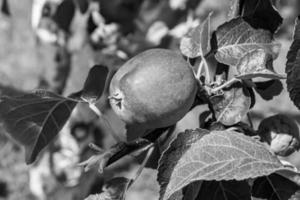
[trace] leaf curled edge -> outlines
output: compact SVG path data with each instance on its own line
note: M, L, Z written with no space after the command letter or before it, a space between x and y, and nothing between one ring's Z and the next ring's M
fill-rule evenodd
M287 77L283 74L279 74L274 71L273 64L273 59L271 55L264 50L262 49L256 49L246 53L239 61L236 66L238 72L238 76L236 76L236 78L245 79L250 79L258 77L264 78L277 79L283 79Z
M269 151L263 144L252 138L243 134L232 131L213 131L209 133L205 130L199 129L187 131L179 134L177 138L173 141L169 147L163 154L159 164L158 181L161 187L160 196L160 200L168 200L175 193L192 182L202 180L210 181L213 180L241 180L268 175L283 167L279 160L272 154Z

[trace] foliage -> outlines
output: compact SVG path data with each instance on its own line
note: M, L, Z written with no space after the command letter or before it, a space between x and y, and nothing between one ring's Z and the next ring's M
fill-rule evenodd
M199 90L190 109L202 104L208 105L209 113L198 129L185 131L171 136L167 133L166 140L161 139L166 131L172 133L176 124L166 127L147 130L139 135L143 137L129 143L113 147L107 152L98 149L98 156L93 156L83 163L89 167L101 162L101 169L129 154L140 154L145 151L149 151L140 169L146 165L154 146L163 147L158 158L158 175L157 179L160 185L160 200L178 199L205 199L209 200L236 199L254 199L283 200L294 199L299 196L299 186L300 172L276 155L286 156L299 148L300 139L297 125L289 121L285 115L279 115L263 120L257 131L252 126L249 112L255 104L254 90L266 100L270 100L284 90L278 79L287 79L288 92L295 105L300 109L299 74L299 38L299 16L296 22L293 42L287 56L286 72L288 76L274 72L273 62L279 54L280 46L274 39L274 34L281 23L282 19L269 0L261 1L249 1L235 0L232 6L231 14L234 18L222 24L212 33L210 26L210 14L203 22L194 28L190 28L187 34L182 37L179 48L194 71ZM26 152L26 161L29 165L34 162L39 154L47 145L51 143L69 118L72 111L78 103L88 104L99 116L99 120L103 119L102 107L98 110L96 103L103 97L107 98L108 91L108 85L111 79L108 68L96 65L90 71L82 90L66 97L44 90L40 90L17 97L3 96L0 103L0 119L9 135L24 147ZM89 196L86 200L117 199L123 200L128 189L134 183L135 179L120 177L107 182L101 193ZM274 151L275 146L280 144L285 153ZM231 77L228 71L224 70L227 65L232 72ZM171 101L177 98L171 95L167 99ZM292 142L286 140L286 136L292 136ZM127 80L137 85L134 78ZM264 78L264 81L257 82L257 78ZM219 69L224 74L216 74ZM167 101L161 101L156 103L162 104ZM101 161L105 155L105 162ZM134 98L139 98L138 93ZM155 118L155 113L150 115ZM133 68L129 63L129 69ZM276 136L272 135L274 131Z
M50 141L54 139L69 117L77 102L70 98L66 98L50 92L41 90L39 90L29 94L19 97L2 97L2 101L0 106L1 112L0 118L4 123L5 127L9 132L12 137L22 145L25 146L26 152L26 161L28 165L35 161L38 154L44 147L48 145Z
M293 42L287 55L286 72L288 77L286 83L287 81L287 86L290 96L291 99L298 108L300 107L299 104L299 75L299 58L300 36L299 17L298 17L296 21L294 33Z

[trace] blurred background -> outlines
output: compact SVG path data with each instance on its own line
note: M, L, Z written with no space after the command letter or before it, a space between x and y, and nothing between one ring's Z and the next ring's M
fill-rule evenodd
M228 12L230 8L230 0L84 0L0 0L1 9L0 20L0 95L19 95L26 91L31 91L37 88L44 88L65 95L75 92L81 89L90 68L95 64L102 64L109 68L117 68L127 59L146 49L155 47L170 48L178 51L180 38L206 18L209 12L213 11L211 21L213 30L228 19ZM105 149L115 142L108 132L105 123L95 122L93 113L84 105L76 108L67 124L51 149L46 150L35 164L29 166L25 165L23 149L4 135L4 130L0 129L0 199L15 200L82 199L90 193L99 192L105 180L118 176L124 175L130 177L137 168L136 162L131 158L127 158L109 168L102 176L95 171L84 173L74 163L86 158L91 153L86 151L87 143L98 141L98 145ZM280 13L284 19L281 29L276 33L275 38L282 46L280 54L274 63L275 70L280 73L284 73L287 52L291 43L294 21L300 10L300 6L297 0L283 0L275 2ZM264 117L279 113L286 113L300 123L300 112L289 99L284 80L283 82L284 91L269 102L256 95L256 104L251 112L255 128ZM147 200L158 199L159 188L156 179L156 170L146 169L127 194L127 199L133 200L143 199ZM114 121L115 126L109 127L119 132L123 128L112 113L108 112L108 118ZM300 169L300 154L296 152L288 159ZM70 151L63 151L65 146L75 143ZM76 159L71 159L76 154Z

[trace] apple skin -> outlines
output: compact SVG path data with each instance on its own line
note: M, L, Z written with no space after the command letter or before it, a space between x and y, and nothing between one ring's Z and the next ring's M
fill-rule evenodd
M166 49L150 49L139 54L129 60L116 72L111 81L109 90L110 98L110 105L115 112L126 124L128 128L127 139L132 140L142 136L146 130L150 130L156 128L166 127L174 124L182 118L190 109L194 101L197 90L197 81L191 68L181 55ZM132 131L137 133L130 133Z

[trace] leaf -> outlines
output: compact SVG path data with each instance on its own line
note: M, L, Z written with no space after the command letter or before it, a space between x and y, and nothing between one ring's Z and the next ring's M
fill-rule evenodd
M274 70L272 64L273 60L271 55L265 52L265 50L261 49L256 49L246 53L239 61L236 66L238 74L239 75L235 77L237 78L244 79L250 79L258 77L274 79L281 79L286 78L286 76L282 74L277 74Z
M2 97L0 104L0 119L9 135L18 142L25 147L26 159L27 164L34 162L40 151L46 147L55 137L61 129L69 117L74 107L76 106L77 102L70 98L66 98L45 90L38 90L32 93L17 97ZM79 94L73 94L76 96Z
M196 181L189 184L189 185L184 188L182 194L183 192L183 198L180 199L184 200L196 200L200 198L197 198L199 191L201 190L203 181ZM173 194L172 196L174 196Z
M212 14L213 13L209 13L209 14L202 24L193 29L188 35L183 37L181 40L180 45L180 49L183 55L188 56L186 57L192 58L199 57L199 56L203 57L210 52L211 49L210 44L210 18Z
M260 82L255 82L256 88L255 86L255 91L265 100L269 100L273 99L273 97L277 96L281 93L283 89L283 85L282 85L281 81L274 79L272 80L271 80Z
M256 28L260 28L268 30L273 34L278 30L283 21L283 19L276 8L273 6L271 0L257 0L245 1L243 0L244 3L243 8L243 12L242 16L244 16L244 19L254 27Z
M275 174L271 174L271 175L263 177L257 178L254 182L253 186L252 187L252 196L256 197L257 198L261 198L271 200L289 200L299 189L299 188L296 184L285 178L279 175Z
M287 85L287 89L289 93L290 97L290 98L297 107L299 110L300 108L300 50L299 52L300 46L300 26L299 24L300 16L298 16L297 21L296 19L293 41L291 46L288 52L287 57L286 69L285 70L287 74L287 82L286 80Z
M209 133L209 131L204 129L198 129L195 131L186 130L185 133L179 133L176 139L169 145L168 149L164 151L163 155L160 159L159 161L158 172L158 181L161 187L160 194L160 199L169 199L167 198L163 198L163 195L164 197L166 191L165 191L169 183L170 180L171 182L172 171L176 166L181 157L191 146L194 143L203 137L204 135ZM190 135L188 137L184 137L184 135L189 133L190 131ZM184 187L183 185L183 187L178 189L177 191L173 191L174 194L178 191ZM173 153L173 151L178 151L178 154ZM168 157L168 156L172 152L172 156ZM169 196L173 196L173 194L169 194Z
M236 78L241 79L249 79L261 77L261 78L276 79L286 79L286 76L282 74L278 74L275 72L271 70L267 69L261 69L263 70L252 72L254 73L245 74L236 76Z
M248 136L257 136L257 131L252 128L251 126L244 122L240 122L236 124L233 126L227 128L234 128L235 131L238 132L242 133Z
M242 180L267 175L283 167L278 159L268 151L264 145L251 137L232 131L213 131L209 133L207 130L199 129L194 130L190 130L180 133L163 154L159 162L158 175L158 181L161 187L160 194L160 200L166 200L173 196L171 195L180 190L192 182L202 180L210 181L214 180L218 181L223 180Z
M300 14L297 19L296 17L294 28L293 39L293 41L291 45L287 55L286 72L287 74L293 70L294 68L294 62L296 61L297 53L300 48L300 24L299 26Z
M272 39L272 35L269 31L261 29L255 29L240 17L231 20L218 27L216 31L217 49L215 56L218 61L225 64L234 66L238 64L239 60L248 52L258 49L262 49L268 54L272 55L273 59L277 58L278 54L279 54L280 44L273 43Z
M293 70L287 73L287 82L286 80L287 85L287 89L289 93L290 98L298 109L300 109L300 71L299 67L300 65L300 51L297 52L297 57L296 57Z
M100 65L96 65L90 69L88 76L84 84L84 86L82 92L81 98L88 102L94 102L98 100L101 96L104 90L107 77L108 73L108 68L104 66Z
M116 177L106 182L106 183L103 188L103 192L99 194L93 195L91 195L84 200L124 200L125 198L125 194L128 188L131 184L133 180L132 179L128 179L124 177Z
M247 113L250 108L251 104L251 99L248 88L243 87L242 83L236 83L225 89L223 95L214 96L210 98L218 122L220 122L225 125L229 126L235 124L240 121L242 120L242 119Z
M239 16L241 12L240 11L241 8L240 3L241 3L240 0L230 0L230 8L228 14L229 19L235 18L235 17Z
M202 185L201 189L196 199L203 200L251 200L251 197L250 188L247 182L245 181L204 181Z
M252 88L251 87L247 87L247 89L249 93L249 95L251 99L250 109L253 108L256 102L256 99L255 94Z
M268 30L272 33L276 32L281 24L283 20L279 13L276 9L272 4L273 3L269 0L253 0L249 1L241 0L233 0L230 13L232 17L237 16L243 16L246 21L252 26L256 28L260 28Z
M287 166L285 162L285 168L281 169L276 172L276 174L278 174L282 176L291 181L300 187L300 173L298 169L296 167L289 163ZM282 163L282 160L281 161Z
M8 17L11 16L10 5L9 7L8 0L3 0L1 6L1 13L7 15Z

